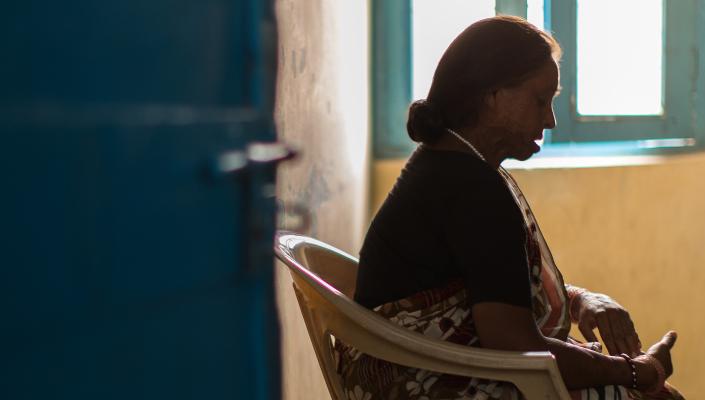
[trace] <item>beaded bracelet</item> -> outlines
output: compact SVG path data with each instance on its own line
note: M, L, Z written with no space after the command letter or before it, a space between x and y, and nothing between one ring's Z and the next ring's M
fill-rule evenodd
M632 380L632 387L633 389L637 389L637 379L636 366L632 358L628 355L624 353L623 353L619 355L625 359L631 368Z

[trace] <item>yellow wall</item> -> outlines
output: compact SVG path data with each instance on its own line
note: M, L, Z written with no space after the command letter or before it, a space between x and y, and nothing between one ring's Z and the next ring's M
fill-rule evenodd
M701 335L705 329L705 198L705 153L683 156L674 156L659 164L621 167L519 170L511 171L529 200L560 268L568 282L610 295L630 311L645 346L654 342L669 329L678 330L679 338L673 353L676 371L671 381L689 398L699 398L705 391L700 362L705 361L705 346L700 344ZM376 161L373 166L372 209L376 210L393 184L405 161Z

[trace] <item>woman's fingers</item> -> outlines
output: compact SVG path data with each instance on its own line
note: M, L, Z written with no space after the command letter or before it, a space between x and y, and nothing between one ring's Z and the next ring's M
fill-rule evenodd
M623 353L631 355L632 352L627 343L626 337L627 333L624 327L624 316L624 312L613 311L607 313L609 322L613 337L616 352L611 354L621 354Z
M607 313L601 313L596 316L597 327L600 333L603 342L608 351L608 353L612 355L621 353L618 350L611 324Z
M621 310L612 314L613 316L611 319L613 330L619 349L620 353L625 353L635 358L640 352L640 342L633 323L628 312L625 310ZM613 328L616 326L620 327L617 329Z
M676 331L670 331L664 335L662 339L651 347L647 353L656 358L660 362L664 369L667 376L671 375L673 371L673 367L670 352L676 342L677 336Z
M662 339L655 343L648 351L649 354L656 354L663 351L670 352L674 345L677 339L677 333L674 331L668 331L662 338Z
M627 335L626 340L627 345L629 352L625 352L631 356L629 357L634 357L638 356L641 350L640 340L639 340L638 336L636 333L632 334Z
M635 357L641 353L641 342L635 328L632 320L627 312L625 321L626 325L626 340L629 347L630 353L628 353L630 356Z
M671 331L667 332L661 340L662 344L663 343L667 346L669 350L673 348L677 339L677 332L673 331Z
M596 341L596 336L593 330L597 328L604 344L610 354L614 355L624 353L634 357L641 353L641 342L628 312L623 307L607 296L593 293L586 292L581 299L578 327L587 341Z
M640 341L630 317L626 311L622 310L613 310L604 312L597 313L594 324L598 329L603 342L609 353L613 355L625 353L633 357L640 353ZM580 324L581 330L585 336L584 330Z
M593 331L595 325L595 321L590 318L584 318L579 322L578 327L585 340L588 342L598 342L597 338Z
M673 371L673 366L670 352L674 345L677 339L677 333L674 331L670 331L663 337L662 342L668 350L668 357L662 363L663 366L667 375L668 376L672 375Z

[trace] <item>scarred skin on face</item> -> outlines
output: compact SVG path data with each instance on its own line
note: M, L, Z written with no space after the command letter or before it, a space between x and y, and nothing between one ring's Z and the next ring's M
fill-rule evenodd
M543 139L543 129L552 129L556 125L552 102L554 97L558 94L559 70L557 64L551 60L517 86L500 89L488 96L486 112L482 116L481 123L487 136L484 141L487 147L486 151L497 155L500 159L513 158L520 160L526 160L541 149L536 141Z
M545 64L518 84L511 87L501 88L488 94L475 126L459 129L458 133L470 142L483 156L490 165L496 168L508 157L523 161L541 150L536 141L543 139L543 129L552 129L556 125L552 102L559 92L559 69L555 60L548 60ZM467 146L451 135L446 135L437 142L426 146L434 149L470 152Z

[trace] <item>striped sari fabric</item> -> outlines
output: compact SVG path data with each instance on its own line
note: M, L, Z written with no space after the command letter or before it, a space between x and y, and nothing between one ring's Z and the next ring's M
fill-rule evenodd
M513 384L505 382L456 376L402 366L371 357L337 340L335 347L338 358L338 370L348 400L432 400L436 399L469 400L520 400L524 398ZM454 281L444 287L424 291L405 298L379 306L373 310L401 327L417 332L435 339L475 347L479 345L465 287L461 281ZM527 230L526 251L530 270L533 316L542 333L546 336L566 341L573 341L568 336L571 323L568 312L565 285L525 198L510 174L500 167L500 172L524 216ZM654 400L658 399L672 400L683 399L680 394L669 386L656 396L647 396L639 392L619 386L609 386L579 390L571 392L572 399L587 400Z

